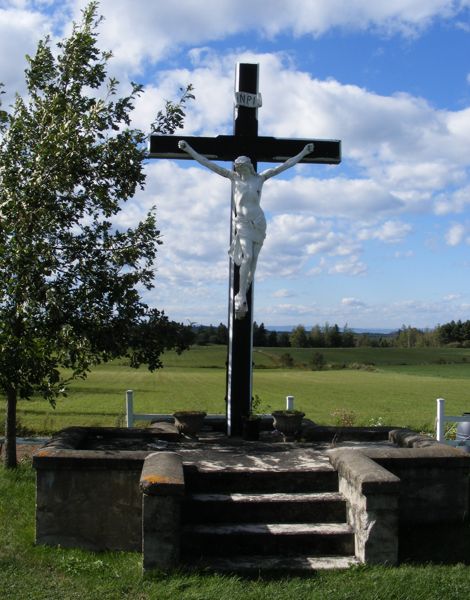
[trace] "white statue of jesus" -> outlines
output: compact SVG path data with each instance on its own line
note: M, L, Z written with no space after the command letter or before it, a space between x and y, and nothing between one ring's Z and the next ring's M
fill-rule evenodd
M292 167L314 150L314 143L307 144L300 153L278 166L266 170L259 174L255 171L250 159L245 156L238 157L234 162L234 171L226 169L216 164L194 150L186 141L182 140L178 144L179 148L186 152L202 165L218 174L231 180L233 184L233 198L235 214L235 234L228 253L239 267L239 290L235 298L235 310L237 318L243 318L248 310L246 295L253 280L259 254L266 235L266 219L260 204L262 188L266 180Z

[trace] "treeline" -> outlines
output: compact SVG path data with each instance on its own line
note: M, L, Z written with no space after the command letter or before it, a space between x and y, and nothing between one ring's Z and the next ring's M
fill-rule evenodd
M253 324L253 345L257 347L291 347L289 332L268 331L262 322L259 326L255 321ZM193 326L193 330L195 337L195 343L199 345L220 344L226 345L228 342L228 327L221 322L218 326L207 326L201 325Z
M258 347L354 347L356 343L356 335L346 327L341 330L336 324L332 326L327 324L322 327L316 326L308 333L303 325L299 325L290 332L279 332L266 329L264 323L258 324L253 322L253 346ZM217 326L206 326L200 325L192 327L195 335L195 343L199 345L218 344L228 344L228 331L225 324L221 323Z
M434 329L421 329L404 325L395 332L388 334L356 333L346 325L342 329L336 324L315 325L309 331L302 325L298 325L290 332L279 332L267 330L264 324L253 323L253 346L258 347L343 348L364 346L373 347L436 347L448 345L460 347L470 347L470 321L457 320L438 326ZM226 345L228 341L228 331L226 325L221 323L217 326L193 326L195 343L199 345L218 344Z
M439 342L442 345L448 345L450 344L463 347L470 347L470 320L464 321L459 320L456 322L454 320L443 325L439 325L436 329Z

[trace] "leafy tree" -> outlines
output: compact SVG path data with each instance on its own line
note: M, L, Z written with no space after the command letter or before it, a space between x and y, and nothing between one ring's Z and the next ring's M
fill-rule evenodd
M419 339L422 333L419 329L409 326L402 325L402 328L398 332L395 343L399 347L403 347L407 348L416 347Z
M107 78L107 64L111 55L97 48L97 3L91 2L84 11L82 19L54 53L48 38L41 41L34 56L29 58L26 72L27 98L17 97L11 109L0 113L0 387L6 398L6 467L16 467L16 408L18 399L38 393L53 404L71 379L85 377L91 366L118 356L127 356L134 368L145 362L151 370L161 367L160 354L166 348L175 347L180 351L189 344L188 329L167 319L162 312L148 307L140 298L138 288L152 288L159 235L153 210L134 228L118 231L111 223L123 203L144 185L145 134L131 127L130 114L143 87L134 83L128 96L118 97L118 81ZM183 118L173 112L167 120L168 105L165 113L159 113L154 129L159 130L180 126ZM192 94L187 90L182 103Z
M291 346L289 333L287 332L280 332L278 336L278 346L281 347L289 347Z
M310 345L315 348L325 347L325 338L323 333L319 325L315 325L311 330L310 335Z
M304 325L299 325L294 328L291 334L290 339L290 343L292 347L304 348L309 346L309 341Z

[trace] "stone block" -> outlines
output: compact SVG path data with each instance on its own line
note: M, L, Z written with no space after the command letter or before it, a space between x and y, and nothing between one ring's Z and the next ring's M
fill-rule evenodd
M178 454L170 452L160 452L149 455L145 460L140 479L140 489L142 493L142 537L143 571L166 570L177 567L179 563L181 535L181 505L185 487L182 460Z

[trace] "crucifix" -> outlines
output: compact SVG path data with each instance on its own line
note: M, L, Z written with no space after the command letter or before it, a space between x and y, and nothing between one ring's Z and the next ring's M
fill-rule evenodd
M264 214L260 206L261 189L264 181L300 162L309 163L340 164L341 158L341 144L336 140L281 139L258 136L257 110L261 105L261 96L258 90L258 64L238 64L235 91L234 135L220 135L214 138L170 135L151 135L149 158L193 159L232 182L232 204L230 238L230 274L228 323L229 337L226 382L227 433L231 436L238 436L242 433L243 421L250 414L252 395L253 278L259 253L265 237L266 225ZM260 173L256 172L258 162L283 163ZM234 169L230 170L217 165L212 161L232 161Z

